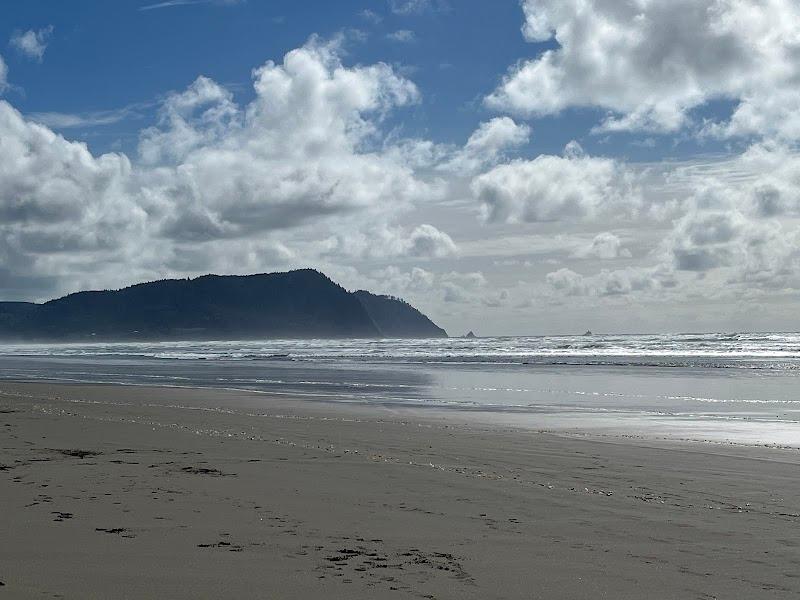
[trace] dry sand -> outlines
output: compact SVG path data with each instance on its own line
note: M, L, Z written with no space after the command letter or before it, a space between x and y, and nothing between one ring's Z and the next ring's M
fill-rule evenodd
M235 392L103 386L1 383L0 398L0 598L421 598L712 599L797 598L800 593L800 454L794 450L571 437L486 425L454 415L402 412L385 408L347 407Z

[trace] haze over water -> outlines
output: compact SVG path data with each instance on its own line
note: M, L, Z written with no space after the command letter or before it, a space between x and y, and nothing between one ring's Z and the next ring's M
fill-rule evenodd
M800 362L800 333L734 333L714 334L556 336L426 340L272 340L264 341L0 345L0 374L1 378L228 388L264 392L263 405L269 406L269 394L288 394L316 401L378 403L395 408L439 409L493 422L564 432L702 440L722 442L800 446L800 386L796 385Z

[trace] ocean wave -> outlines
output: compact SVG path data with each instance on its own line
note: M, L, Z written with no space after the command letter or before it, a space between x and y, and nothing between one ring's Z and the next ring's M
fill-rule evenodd
M130 360L224 361L359 362L406 364L476 364L530 366L562 366L566 365L619 367L710 368L769 370L795 370L800 368L800 333L715 334L607 335L588 338L581 336L509 337L467 339L455 338L440 340L285 340L197 342L59 344L0 344L0 356L102 359L121 361Z

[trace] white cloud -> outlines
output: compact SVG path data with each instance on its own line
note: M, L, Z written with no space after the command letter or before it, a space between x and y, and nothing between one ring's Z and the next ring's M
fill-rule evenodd
M68 141L44 127L25 120L22 115L7 103L0 101L0 153L4 158L0 163L0 210L3 224L58 224L90 214L96 218L106 207L113 209L116 198L126 197L122 185L129 177L131 170L130 162L123 155L109 154L94 158L84 144Z
M417 87L383 64L345 69L339 60L336 45L314 41L287 54L282 65L269 62L254 72L256 99L242 110L234 104L231 94L210 79L200 78L187 90L167 99L159 127L144 132L140 149L143 162L156 166L148 188L151 199L164 210L164 235L198 239L239 236L296 226L316 217L353 212L388 214L404 209L423 195L435 195L428 185L416 178L412 170L370 147L379 137L378 122L387 111L418 101Z
M457 247L449 235L428 224L423 224L412 230L408 238L406 253L411 256L418 257L443 257L452 255L457 252Z
M243 2L246 0L167 0L165 1L142 6L138 9L141 11L145 11L154 10L179 6L186 6L204 4L214 4L224 6L232 6Z
M444 162L439 165L439 169L467 174L474 172L485 167L495 164L503 158L506 152L524 145L529 141L531 133L530 126L517 124L510 117L498 117L482 123L471 135L463 148L457 150Z
M500 117L481 124L468 140L465 149L474 153L487 153L494 157L508 147L516 147L528 142L530 134L530 127L526 125L518 125L511 119L507 117Z
M428 12L435 11L446 10L448 6L445 0L388 0L389 7L392 13L403 16L418 15Z
M209 78L200 76L185 91L172 94L166 98L160 112L159 125L147 129L142 132L139 147L140 158L147 164L179 163L187 158L192 151L223 140L231 130L241 127L241 117L239 109L234 103L232 94Z
M748 234L748 222L741 213L729 210L721 211L693 211L679 219L668 243L676 268L680 270L695 271L704 271L723 266L730 266L736 260L741 258L738 251L744 249L745 245L741 243Z
M463 304L474 303L478 304L483 302L487 295L493 295L493 290L486 290L488 283L482 272L469 272L465 273L457 272L452 272L439 275L437 287L442 294L443 302L450 303Z
M385 151L404 163L419 169L430 169L450 175L470 176L505 159L508 154L526 144L530 138L531 128L523 124L518 124L508 117L498 117L479 124L463 146L436 143L426 139L413 138L398 139L388 138Z
M64 129L98 127L112 125L128 119L138 118L142 116L141 111L153 105L147 104L134 104L118 109L111 110L91 111L80 113L42 112L28 113L26 117L50 128L59 130Z
M632 294L641 294L655 292L674 286L674 280L669 272L656 268L644 268L630 267L625 269L615 270L601 270L598 274L591 276L584 276L567 268L563 268L547 274L546 279L549 286L557 293L566 296L582 296L605 297L628 296Z
M701 135L722 139L738 137L765 137L788 140L800 140L800 99L795 88L781 89L761 90L758 94L754 94L742 99L728 121L709 121L701 128Z
M555 290L569 296L589 295L589 287L583 276L567 268L562 268L556 271L548 273L546 277L547 283Z
M198 273L214 267L224 271L261 270L284 264L317 260L331 248L314 241L336 232L342 238L363 236L360 250L352 243L340 252L368 256L425 258L452 255L457 249L449 235L429 224L396 225L396 221L417 203L441 196L441 182L422 180L382 132L382 120L391 112L420 100L416 86L385 64L347 67L340 60L338 43L314 40L286 55L281 65L270 61L254 71L255 100L240 107L226 89L208 78L200 77L188 88L165 98L157 125L142 131L138 161L132 164L124 154L92 155L83 143L70 142L43 125L27 120L8 104L0 101L0 242L3 269L0 280L9 277L33 290L46 288L45 283L74 287L118 285L177 272ZM318 251L309 254L294 249Z
M358 16L367 21L373 24L377 24L382 22L383 18L379 14L372 10L368 9L364 9L358 13Z
M739 202L747 213L763 217L800 216L800 155L786 146L770 144L755 144L735 160L735 165L743 171L755 174L747 183L727 181L719 184L728 188L722 193L728 197L739 198Z
M0 101L0 153L4 158L0 163L0 254L6 271L28 279L30 287L37 288L41 279L61 277L67 272L71 279L80 279L82 270L97 270L96 262L102 262L104 269L119 270L119 264L134 260L129 243L144 234L146 214L133 200L128 189L133 168L127 158L117 153L93 157L84 144L68 141L45 127L27 121L7 103Z
M692 211L676 223L675 229L665 241L665 245L672 258L674 267L679 270L703 273L719 270L726 272L726 284L742 284L746 287L776 287L783 286L797 288L800 284L797 274L800 266L799 231L795 229L787 231L776 220L758 221L748 219L738 211L707 211Z
M663 243L677 269L702 272L728 267L735 279L785 281L790 272L796 272L798 231L796 220L800 213L800 156L784 146L769 144L755 144L734 161L733 168L752 174L747 180L724 180L717 178L704 178L688 202L685 214L675 222L672 232Z
M686 298L694 294L733 299L749 293L762 293L767 289L800 289L800 156L784 146L773 144L756 144L739 156L716 167L707 166L688 176L681 185L689 194L673 204L670 212L675 215L668 229L650 237L648 257L654 264L611 271L603 270L593 275L583 275L567 267L546 275L546 283L561 296L605 297L638 295L640 299L659 300L652 292L669 290ZM579 248L573 255L578 258L624 256L621 241L609 232L598 235L589 247ZM639 239L640 244L648 243L648 234L643 232Z
M423 224L410 229L378 223L366 228L366 230L355 230L351 227L346 233L340 233L323 241L323 255L369 259L382 259L396 257L431 258L440 258L455 255L458 249L451 237L430 224Z
M7 90L8 86L8 68L2 56L0 56L0 95Z
M496 167L472 180L472 191L481 204L486 220L498 222L541 222L566 220L577 221L597 218L602 215L624 217L634 214L642 202L635 175L622 164L613 159L585 156L576 144L569 144L563 156L541 155L532 160L516 160Z
M491 308L500 308L508 305L511 299L511 292L507 289L501 289L495 292L491 292L484 297L482 301L485 306Z
M412 43L416 40L416 36L414 32L410 30L402 29L388 34L386 37L391 41L399 43Z
M359 280L358 285L387 293L412 301L415 305L425 307L445 303L450 305L473 306L500 306L508 302L509 296L507 291L491 289L485 276L480 271L462 272L453 271L437 273L418 267L405 270L393 266L374 271L367 277Z
M601 232L594 237L589 245L576 249L575 256L579 258L596 258L606 260L621 258L631 258L631 254L629 250L623 247L623 242L619 237L610 232Z
M800 157L783 145L757 144L716 170L710 168L701 170L685 183L692 190L687 198L673 207L676 215L669 229L653 240L649 257L658 261L652 266L638 266L616 271L602 271L595 275L581 275L568 268L547 274L546 282L563 296L608 296L638 294L643 298L658 299L648 292L668 288L682 293L684 298L694 294L733 298L770 289L799 289L800 283ZM619 241L602 233L589 248L578 249L576 257L611 255L620 248Z
M23 54L30 58L42 62L45 52L54 28L51 25L37 31L31 30L23 32L15 32L10 39L10 44Z
M548 302L592 309L631 302L691 301L692 297L738 298L768 292L789 296L800 287L800 160L791 141L794 113L784 89L774 91L775 112L763 97L747 104L743 94L731 121L703 123L705 136L768 135L780 140L757 142L739 156L647 165L587 154L573 141L560 154L511 159L526 151L532 127L503 115L479 124L462 146L403 136L402 113L420 102L420 91L402 70L385 64L346 65L340 42L314 39L254 71L252 100L242 102L226 87L205 76L164 98L153 124L140 133L138 153L131 162L124 154L92 155L85 145L68 141L51 130L112 123L146 114L145 108L80 114L40 113L23 117L6 103L0 105L0 289L19 297L46 297L65 288L110 287L157 277L218 272L243 273L304 266L319 266L346 285L390 292L470 327L491 308L502 308L488 327L518 328L518 316L533 328ZM644 83L613 92L591 78L606 76L591 70L586 74L601 99L630 96L630 105L592 104L612 111L607 128L645 114L654 128L670 128L669 122L685 123L691 108L678 84L660 112L639 111ZM566 98L562 107L577 105L575 83L564 80L544 93ZM611 1L583 4L592 15L614 11ZM617 66L637 76L652 75L630 71L632 57L622 51ZM649 16L658 0L642 1L642 13ZM536 38L539 24L531 17L527 36ZM518 310L520 299L533 299L532 310ZM590 38L600 22L585 22ZM655 59L644 55L635 58L652 65ZM6 78L0 62L0 86Z
M436 285L436 275L429 271L419 267L414 267L408 271L403 271L396 267L392 266L376 271L371 274L371 279L382 282L375 288L382 290L383 293L389 293L399 297L403 297L410 293L427 293L434 289Z
M800 5L793 0L635 0L627 3L610 0L523 0L525 19L523 34L531 42L554 40L559 46L513 68L486 101L490 107L528 116L554 114L570 107L598 107L612 111L600 129L675 131L686 124L691 110L715 98L740 101L731 123L715 130L728 135L749 133L764 134L776 128L788 135L797 135L797 118L791 118L788 123L776 117L790 115L798 106L795 88L800 77L798 38L800 34Z
M736 187L713 181L706 184L689 199L686 213L675 221L672 231L662 242L666 262L677 270L701 273L724 270L732 282L768 282L772 285L784 284L796 286L798 281L796 274L800 255L797 243L800 238L800 228L787 226L786 215L797 214L800 187L786 189L787 180L783 180L784 190L772 186L767 182L773 175L767 175L744 187ZM793 167L798 168L797 159L793 159ZM799 177L795 182L795 187L800 183ZM754 152L765 152L761 149Z
M395 160L416 169L432 169L438 167L445 161L449 160L456 150L449 146L435 143L430 140L415 138L407 139L388 139L383 151Z

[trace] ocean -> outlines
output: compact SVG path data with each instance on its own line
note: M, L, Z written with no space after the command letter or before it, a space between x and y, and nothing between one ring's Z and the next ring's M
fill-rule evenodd
M259 392L267 406L271 395L290 395L311 401L379 404L391 409L434 410L495 423L574 435L617 436L705 441L711 443L756 444L800 447L800 333L692 333L684 334L458 338L429 340L275 340L257 341L0 345L0 379L224 388Z

